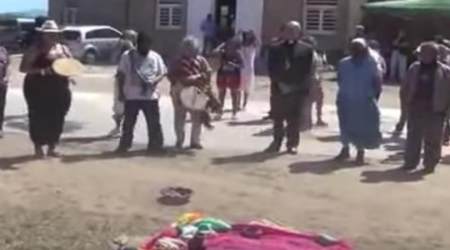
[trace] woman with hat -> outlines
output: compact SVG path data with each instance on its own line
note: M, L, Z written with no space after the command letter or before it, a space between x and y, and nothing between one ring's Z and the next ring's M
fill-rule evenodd
M47 155L51 157L57 157L58 153L55 150L63 130L65 117L70 107L71 101L71 94L68 77L57 74L52 68L53 63L58 59L72 57L69 49L59 42L61 31L55 21L47 20L40 28L36 28L39 36L24 55L20 68L21 72L26 74L24 85L24 93L28 108L29 120L29 131L31 139L34 144L36 157L44 157L43 147L48 146Z

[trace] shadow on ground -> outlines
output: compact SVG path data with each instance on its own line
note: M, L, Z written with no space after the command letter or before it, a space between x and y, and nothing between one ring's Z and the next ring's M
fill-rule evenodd
M238 163L244 164L261 163L281 156L285 154L286 153L277 153L273 154L262 152L257 152L255 153L233 156L221 157L217 157L212 159L212 164L217 165L235 164Z
M364 183L374 184L378 183L391 182L397 183L406 182L415 182L423 180L424 176L423 172L417 171L418 172L409 173L400 168L395 168L397 169L392 169L376 171L366 171L361 174L362 177L361 182Z
M289 166L290 173L295 174L312 173L310 174L324 175L331 174L337 171L344 169L355 168L359 168L352 162L340 162L333 159L325 159L327 160L310 161L294 163Z
M35 157L31 155L24 155L22 156L16 156L12 157L0 158L0 170L6 170L4 171L11 170L18 170L17 165L23 164L36 160L36 157Z

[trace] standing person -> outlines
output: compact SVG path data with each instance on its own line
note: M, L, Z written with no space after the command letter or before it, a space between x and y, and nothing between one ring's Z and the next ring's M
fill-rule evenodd
M72 57L68 48L63 45L59 42L62 30L59 29L56 21L48 20L38 30L39 36L25 53L20 68L21 72L26 73L24 85L24 93L28 108L30 137L34 144L36 157L44 157L43 146L48 146L47 155L51 157L57 157L56 147L62 134L66 115L68 113L71 103L71 92L69 86L69 78L58 75L52 70L52 65L55 60L62 58L68 58Z
M115 124L115 128L108 135L114 136L120 134L120 130L124 116L124 105L123 101L119 100L119 89L117 75L114 81L114 91L113 110L113 114L112 118L113 118ZM118 51L120 54L119 58L127 51L135 49L137 41L137 32L133 30L125 30L123 38L118 49Z
M241 80L243 95L243 109L246 109L250 95L254 87L255 81L255 61L258 48L258 39L253 31L247 31L242 34L243 40L241 51L241 56L243 60L243 66L241 74Z
M305 101L304 108L301 115L301 130L303 131L310 130L313 125L312 112L313 104L317 105L316 106L316 113L317 121L316 125L322 127L327 125L322 118L322 111L324 98L324 94L322 86L321 72L324 66L324 61L323 57L317 50L317 42L314 37L307 37L303 40L314 48L314 58L313 65L311 71L312 77L310 78L312 82L309 94L307 100Z
M206 18L201 24L201 32L202 30L204 40L203 41L203 55L207 55L211 52L215 45L216 36L217 28L212 14L208 14Z
M121 138L117 153L126 153L132 146L134 130L138 115L141 110L144 114L147 124L148 140L148 151L161 151L163 146L163 136L160 121L159 98L159 94L157 90L157 86L165 77L167 70L163 60L160 55L151 49L151 38L144 33L140 32L137 39L137 48L128 51L123 54L118 67L117 77L119 89L119 99L124 101L125 105L124 119Z
M291 154L297 154L298 147L300 140L300 113L303 108L304 102L307 97L310 90L314 52L311 46L301 41L301 33L302 29L300 23L294 21L286 23L285 30L284 41L280 43L272 45L270 49L268 66L273 88L272 105L273 127L274 125L273 141L265 152L270 153L279 152L285 136L287 137L287 151ZM287 127L284 126L286 121Z
M422 147L424 144L424 158L423 163L426 173L433 173L441 158L442 137L444 121L449 108L450 100L450 68L438 61L438 53L439 49L437 44L433 42L425 42L420 47L419 61L415 63L410 67L405 85L405 101L408 107L408 128L405 157L404 170L415 170L420 162Z
M10 61L8 51L2 46L0 46L0 139L3 138L3 127L6 103L7 92L9 79L9 67Z
M271 43L269 47L269 52L267 58L267 65L268 65L270 61L277 61L276 57L277 57L279 53L270 53L270 48L274 48L281 45L285 40L285 36L286 32L285 33L286 24L282 24L279 29L278 34L278 35L271 39ZM273 97L276 90L276 84L271 81L270 86L270 109L268 113L269 114L264 117L263 116L263 120L270 120L272 119L273 101ZM269 69L269 78L272 79L271 73Z
M366 30L365 26L361 25L357 25L355 28L355 34L353 38L353 39L360 38L366 39Z
M181 100L181 93L185 87L196 86L201 92L212 92L211 80L212 70L207 60L201 56L200 42L195 37L186 37L183 41L180 47L180 55L169 72L169 76L172 82L171 94L173 102L175 114L175 130L177 139L176 146L177 149L182 149L185 139L186 116L189 111L192 120L191 137L191 149L199 150L203 148L201 141L202 124L205 123L205 111L196 111L188 110L183 104Z
M365 149L373 149L379 147L381 141L380 122L380 115L377 103L381 93L381 71L376 61L370 56L368 46L365 39L358 38L353 40L350 46L351 56L344 59L339 63L338 72L338 85L337 104L341 142L343 147L336 159L340 161L347 160L350 156L350 144L353 144L357 149L356 165L364 165Z
M406 75L408 64L408 57L410 50L410 44L406 35L405 31L400 30L398 34L393 43L393 48L391 56L390 67L390 80L393 82L398 82L402 83L404 80Z
M217 73L217 85L219 92L219 99L221 103L222 108L218 118L221 119L222 117L226 94L227 90L230 90L231 94L232 102L232 118L235 119L240 108L240 100L241 78L241 70L243 66L243 60L240 51L241 43L238 38L232 38L214 50L216 55L217 53L220 57L220 64L219 69Z

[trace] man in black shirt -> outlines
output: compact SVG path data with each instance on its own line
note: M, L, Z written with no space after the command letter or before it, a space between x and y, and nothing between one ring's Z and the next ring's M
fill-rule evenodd
M302 103L306 99L310 89L310 77L312 76L313 58L313 47L301 41L301 26L297 21L292 21L286 24L284 32L283 39L273 44L269 51L268 68L272 86L272 115L274 127L273 135L274 139L266 152L271 153L279 152L285 135L287 138L287 149L290 154L296 154L300 138L300 112L302 109ZM285 127L285 121L287 126Z

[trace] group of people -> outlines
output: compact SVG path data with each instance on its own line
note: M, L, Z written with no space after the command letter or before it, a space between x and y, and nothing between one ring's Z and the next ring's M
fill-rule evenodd
M142 111L146 120L148 132L148 151L162 151L164 143L160 117L158 84L167 77L171 84L171 94L175 113L176 148L183 149L185 142L186 117L188 113L192 121L190 149L202 149L201 137L202 127L212 128L210 113L216 113L218 119L222 116L226 90L231 90L233 118L242 107L241 92L244 93L243 108L247 104L250 91L255 80L254 64L258 44L255 34L250 31L241 33L217 47L212 53L221 60L217 75L218 96L214 93L212 83L213 70L208 61L202 54L201 40L188 35L181 43L178 54L168 67L158 52L152 50L152 39L144 32L126 31L126 46L120 58L115 79L114 119L121 133L121 137L117 152L126 153L131 147L138 114ZM318 125L326 125L321 116L321 108L323 101L320 72L322 57L318 52L315 40L303 35L300 23L292 20L281 27L279 36L270 43L268 57L268 67L271 84L270 116L273 121L273 140L265 152L275 153L280 151L285 138L288 153L296 154L300 141L300 134L305 121L311 126L311 107L314 102L318 107ZM450 106L450 69L441 59L442 50L439 44L432 41L421 44L418 49L418 59L409 69L401 88L403 104L405 108L408 126L404 169L409 171L417 168L420 162L422 146L424 147L424 165L426 173L432 173L440 160L444 125ZM61 58L72 58L71 53L60 40L61 31L53 20L47 20L38 28L34 38L24 55L20 69L25 74L24 93L28 107L31 140L34 144L36 157L42 157L46 154L51 157L59 156L56 149L71 102L70 78L56 74L52 67L53 62ZM338 91L336 101L342 149L336 158L337 162L350 159L350 145L357 149L356 163L361 166L365 160L365 150L379 147L381 143L379 99L382 93L382 82L386 67L379 58L379 54L364 37L356 37L349 43L349 56L339 62L337 71ZM6 51L0 48L0 127L3 122L9 59ZM186 88L193 88L208 98L202 110L187 107L180 96Z

